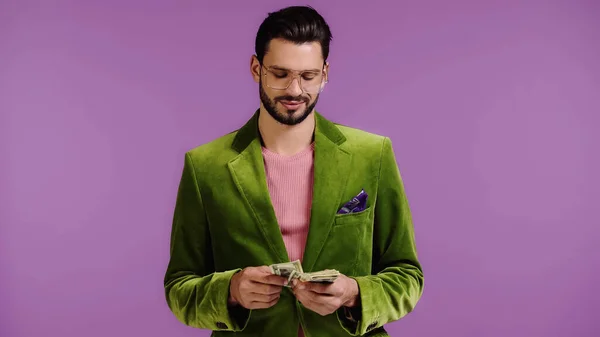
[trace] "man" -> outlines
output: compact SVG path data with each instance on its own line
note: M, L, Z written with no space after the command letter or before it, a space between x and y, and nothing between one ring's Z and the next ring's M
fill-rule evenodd
M331 33L324 19L313 8L293 6L270 14L259 28L256 39L256 54L251 57L250 71L259 88L260 107L243 127L186 153L176 203L172 228L170 258L164 281L167 303L177 319L189 326L213 330L212 336L388 336L383 326L404 316L413 310L423 291L423 273L417 257L410 211L389 138L332 123L313 109L327 81L329 66L327 61ZM288 287L286 278L272 274L269 265L300 260L304 273L333 268L342 274L332 283L294 282ZM368 196L362 210L338 214L343 205L363 190Z

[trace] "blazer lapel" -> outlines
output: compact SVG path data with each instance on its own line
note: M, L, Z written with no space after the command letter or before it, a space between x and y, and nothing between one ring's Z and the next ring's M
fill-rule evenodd
M264 237L267 244L275 256L277 263L290 261L287 252L281 233L271 200L267 184L258 126L258 110L253 117L239 130L232 146L241 153L228 163L228 167L237 186L246 203L250 208L257 222L260 231Z
M313 196L309 231L302 263L304 271L311 272L328 236L334 221L338 208L342 203L342 198L351 167L352 154L339 147L345 140L344 136L334 124L315 112L316 123L315 134L314 175Z

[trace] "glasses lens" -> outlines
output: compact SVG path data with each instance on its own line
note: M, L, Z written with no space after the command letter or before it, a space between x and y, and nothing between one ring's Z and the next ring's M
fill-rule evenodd
M322 73L318 72L305 72L296 76L292 73L285 70L272 69L266 72L265 83L269 88L280 90L287 89L294 78L298 77L303 90L308 93L318 93L320 89L323 77Z

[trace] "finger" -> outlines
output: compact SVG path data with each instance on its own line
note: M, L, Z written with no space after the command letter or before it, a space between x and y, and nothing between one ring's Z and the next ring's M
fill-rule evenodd
M322 294L307 290L304 295L305 297L313 302L318 303L323 303L328 301L328 299L326 295L322 295Z
M251 306L255 307L256 308L268 308L272 306L277 303L280 297L279 293L274 295L259 295L252 297L251 302Z
M340 307L339 303L341 303L339 298L334 296L329 295L325 295L311 291L307 289L301 290L302 289L293 288L292 290L295 296L304 306L321 315L326 315L330 313L336 309Z
M251 286L251 292L261 294L276 294L280 293L283 288L283 286L279 285L274 285L257 282L256 281L252 281Z
M304 282L300 280L296 279L295 278L292 282L294 288L300 289L301 290L306 289L306 284L309 282Z
M252 279L253 281L265 284L267 284L279 286L283 286L288 283L287 282L287 278L277 275L270 274L266 275L264 274L260 274L262 275L257 275L257 277Z
M309 309L313 310L313 305L311 300L306 297L306 292L300 291L294 291L294 294L298 301L303 304L303 305Z
M277 301L280 297L279 293L267 295L263 294L252 293L248 295L248 298L251 303L252 302L269 303L273 301Z
M269 276L274 276L277 278L282 278L284 277L274 274L270 266L260 266L258 267L253 268L252 273L253 278L257 279L258 278Z
M328 314L326 306L322 303L313 300L307 296L305 296L301 302L305 307L317 313L322 316L324 316Z
M335 307L340 301L339 297L331 295L323 294L318 293L307 290L302 292L302 297L308 300L321 306L329 308L330 307Z
M337 293L337 286L333 284L320 283L310 282L306 282L303 286L304 286L304 288L312 292L325 295L333 295Z
M321 316L325 316L335 311L334 308L336 308L334 304L329 302L330 301L322 301L314 300L309 298L308 301L313 308L314 306L314 311L321 315ZM335 300L335 298L332 299Z
M263 265L265 266L261 266L254 268L255 271L262 274L272 274L271 269L269 266Z
M302 289L294 288L292 290L296 298L302 302L302 301L306 301L317 302L317 299L314 297L319 295L306 289Z
M307 300L306 295L307 291L297 290L299 289L292 288L293 295L302 303L303 303Z
M306 282L299 279L296 279L292 280L291 284L293 288L296 288L301 290L305 290L307 287L306 285L311 282Z
M251 267L247 269L246 273L248 277L249 278L255 280L268 275L273 275L272 271L271 271L270 267L266 266L260 266L258 267Z
M264 309L269 308L276 304L277 302L277 300L273 300L275 301L267 302L262 302L254 301L256 302L251 302L249 306L252 309Z
M262 294L258 294L254 295L254 297L255 301L264 302L266 303L271 302L280 298L280 294L278 293L274 293L276 294L268 294L270 295Z

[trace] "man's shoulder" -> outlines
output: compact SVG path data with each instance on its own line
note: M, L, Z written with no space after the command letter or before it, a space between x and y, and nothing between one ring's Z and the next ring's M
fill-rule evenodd
M188 149L187 153L193 161L202 161L204 164L209 163L226 162L238 154L232 147L233 140L239 130L235 130L224 135L218 137L203 144L198 145L192 148Z
M344 125L338 123L334 123L339 130L343 133L346 139L346 143L348 147L354 147L358 146L362 148L369 148L375 150L380 150L384 141L388 137L384 135L368 131L355 127Z

